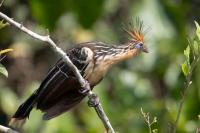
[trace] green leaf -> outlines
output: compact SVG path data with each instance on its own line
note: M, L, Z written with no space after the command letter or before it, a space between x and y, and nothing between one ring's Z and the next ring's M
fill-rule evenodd
M8 73L5 67L1 64L0 65L0 73L7 77L8 77Z
M194 49L194 53L195 55L199 55L199 43L198 45L197 41L194 40L193 49Z
M4 20L0 21L0 29L4 28L6 26L10 24L6 22L5 24L3 21Z
M190 48L189 44L185 50L184 49L184 54L186 58L186 60L189 66L190 64Z
M13 49L9 49L11 48L8 49L0 50L0 55L3 54L13 51Z
M200 27L198 23L198 22L195 21L196 29L196 34L199 40L200 40Z
M185 76L187 76L189 71L188 70L187 62L185 62L181 65L182 67L182 71Z

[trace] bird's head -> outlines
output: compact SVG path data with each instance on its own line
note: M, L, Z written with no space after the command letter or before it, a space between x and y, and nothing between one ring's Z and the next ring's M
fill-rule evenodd
M144 44L144 36L143 25L143 21L142 21L138 19L136 19L136 21L134 23L132 22L128 24L127 28L125 28L123 29L127 32L130 37L128 43L130 49L138 52L143 52L148 53L148 49L147 48Z

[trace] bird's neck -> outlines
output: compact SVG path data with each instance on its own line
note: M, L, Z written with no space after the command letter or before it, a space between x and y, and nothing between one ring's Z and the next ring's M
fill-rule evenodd
M99 51L98 56L100 57L96 58L97 60L97 62L107 65L108 65L108 67L113 65L114 64L115 64L122 61L127 60L127 59L135 57L139 52L140 51L136 49L132 49L126 44L127 45L114 46L116 45L108 47L104 47L104 49L102 49L102 48L97 51L98 53Z
M117 63L133 57L137 55L138 51L135 49L130 49L128 45L114 46L105 46L95 45L96 48L94 53L96 53L94 57L95 59L95 66L92 72L89 76L86 76L88 81L93 85L97 84L104 76L107 72L113 65Z

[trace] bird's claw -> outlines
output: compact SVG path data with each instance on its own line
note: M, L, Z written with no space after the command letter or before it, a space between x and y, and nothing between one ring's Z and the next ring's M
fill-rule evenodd
M88 106L91 107L95 107L99 105L99 97L97 95L93 94L92 94L89 99L88 102Z
M87 94L91 91L89 82L88 81L84 81L86 82L82 88L80 90L79 88L79 93L83 94L84 95L89 95Z
M90 90L91 89L86 88L82 88L78 90L79 92L80 93L84 95L87 95Z

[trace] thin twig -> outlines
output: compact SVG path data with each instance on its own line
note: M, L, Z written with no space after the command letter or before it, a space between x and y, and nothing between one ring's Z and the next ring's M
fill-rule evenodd
M32 31L25 27L21 24L17 22L10 18L6 15L1 12L0 13L0 17L7 21L10 24L16 27L20 30L24 32L34 38L40 40L44 42L47 42L54 51L63 58L63 59L67 64L73 71L79 82L84 89L89 90L87 94L87 95L90 101L93 94L94 96L94 94L91 90L89 83L82 77L77 68L71 61L63 50L57 46L54 42L50 37L49 35L44 35L46 36L40 35ZM114 133L114 130L111 125L108 118L105 113L100 103L95 107L94 107L98 115L107 131L108 132Z
M148 113L145 113L142 108L141 109L141 113L144 119L144 120L148 127L149 133L152 133L152 131L155 132L157 132L157 129L152 130L152 127L151 126L155 123L157 122L157 118L155 116L151 122L150 117L149 111Z

